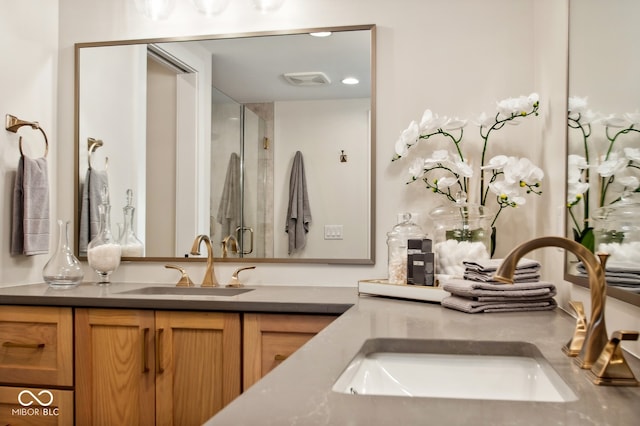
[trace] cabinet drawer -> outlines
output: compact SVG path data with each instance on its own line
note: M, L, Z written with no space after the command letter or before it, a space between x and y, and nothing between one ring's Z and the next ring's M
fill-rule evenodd
M273 369L302 346L324 328L338 317L332 316L274 314L244 314L244 352L243 389L245 390Z
M45 386L50 385L71 387L73 383L73 344L72 313L71 308L16 306L0 306L0 382L8 384Z
M0 386L0 425L22 426L31 425L40 425L44 426L51 425L73 425L74 412L73 401L73 391L41 388L11 387Z

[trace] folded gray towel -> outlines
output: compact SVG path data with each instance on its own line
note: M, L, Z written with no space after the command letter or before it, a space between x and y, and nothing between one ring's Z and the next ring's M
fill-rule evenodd
M86 253L88 243L98 234L100 223L99 206L102 202L102 193L104 186L108 186L108 175L106 170L97 170L89 167L86 173L82 191L80 224L79 239L79 252Z
M466 270L481 272L496 272L498 268L502 263L504 259L485 259L487 260L468 261L464 261L463 264ZM527 269L530 269L535 272L541 268L541 264L537 261L525 258L521 258L518 262L516 267L516 271Z
M498 284L479 282L453 278L445 281L441 284L443 289L449 292L453 295L472 298L487 297L498 297L498 300L510 300L513 298L548 298L553 297L556 293L556 289L554 284L547 282L518 283L510 284Z
M466 280L469 280L483 282L496 283L500 282L494 279L494 272L487 273L483 273L472 271L465 271L462 277ZM529 269L525 270L516 270L513 278L514 282L535 282L539 281L541 276L539 272L529 272L532 270Z
M288 234L288 253L291 254L297 250L301 250L306 244L306 235L309 230L309 225L311 222L311 216L309 198L307 191L306 180L303 158L301 152L297 151L294 158L290 178L288 207L285 230Z
M31 159L22 155L19 161L14 188L12 214L13 218L10 250L12 255L24 254L29 255L46 254L49 250L49 192L47 162L46 158Z
M467 313L479 313L484 312L488 313L497 312L539 311L552 310L556 308L557 304L554 299L550 299L530 302L481 302L462 297L454 296L448 296L441 301L441 305L447 308L458 310Z

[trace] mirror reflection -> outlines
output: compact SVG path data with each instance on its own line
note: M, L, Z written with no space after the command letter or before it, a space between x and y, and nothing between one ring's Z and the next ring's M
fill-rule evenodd
M195 234L211 235L216 258L304 262L373 263L373 118L373 25L324 29L331 33L326 37L311 36L317 29L274 34L200 37L184 41L154 40L76 44L77 136L77 252L85 257L87 243L98 230L102 187L108 185L114 235L121 237L126 258L154 260L184 258L189 253ZM142 243L128 250L126 241Z
M603 0L571 0L570 5L568 139L568 235L594 251L610 253L607 263L607 278L609 294L635 304L640 304L640 232L640 81L637 77L640 72L640 52L635 44L640 37L640 29L634 21L640 10L640 3L633 0L610 2ZM575 259L568 258L567 270L571 281L581 283L584 275Z

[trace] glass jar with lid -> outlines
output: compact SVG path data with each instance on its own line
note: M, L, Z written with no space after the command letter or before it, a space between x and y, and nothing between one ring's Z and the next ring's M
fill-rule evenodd
M633 268L635 271L640 263L640 193L624 193L620 201L598 209L593 214L594 223L595 253L608 253L609 255L606 265L612 268Z
M435 273L442 275L463 276L465 268L463 264L463 260L482 260L491 258L491 222L494 215L491 209L484 206L467 202L465 197L461 195L456 202L437 207L430 212L429 216L433 220L434 234L434 247L436 267Z
M420 226L416 224L413 220L414 215L410 213L400 213L397 217L397 223L387 235L388 255L388 281L392 284L407 284L407 251L409 239L420 239L427 238Z

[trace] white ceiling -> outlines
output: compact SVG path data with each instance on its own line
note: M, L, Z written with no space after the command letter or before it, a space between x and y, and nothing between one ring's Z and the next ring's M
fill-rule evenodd
M320 38L304 34L265 36L228 39L207 40L199 42L212 54L213 86L240 103L265 102L292 100L355 98L367 98L371 96L371 35L369 30L334 32L331 36ZM324 72L331 81L329 85L315 86L293 86L284 79L283 73ZM340 81L346 77L357 77L361 82L357 85L345 85Z

